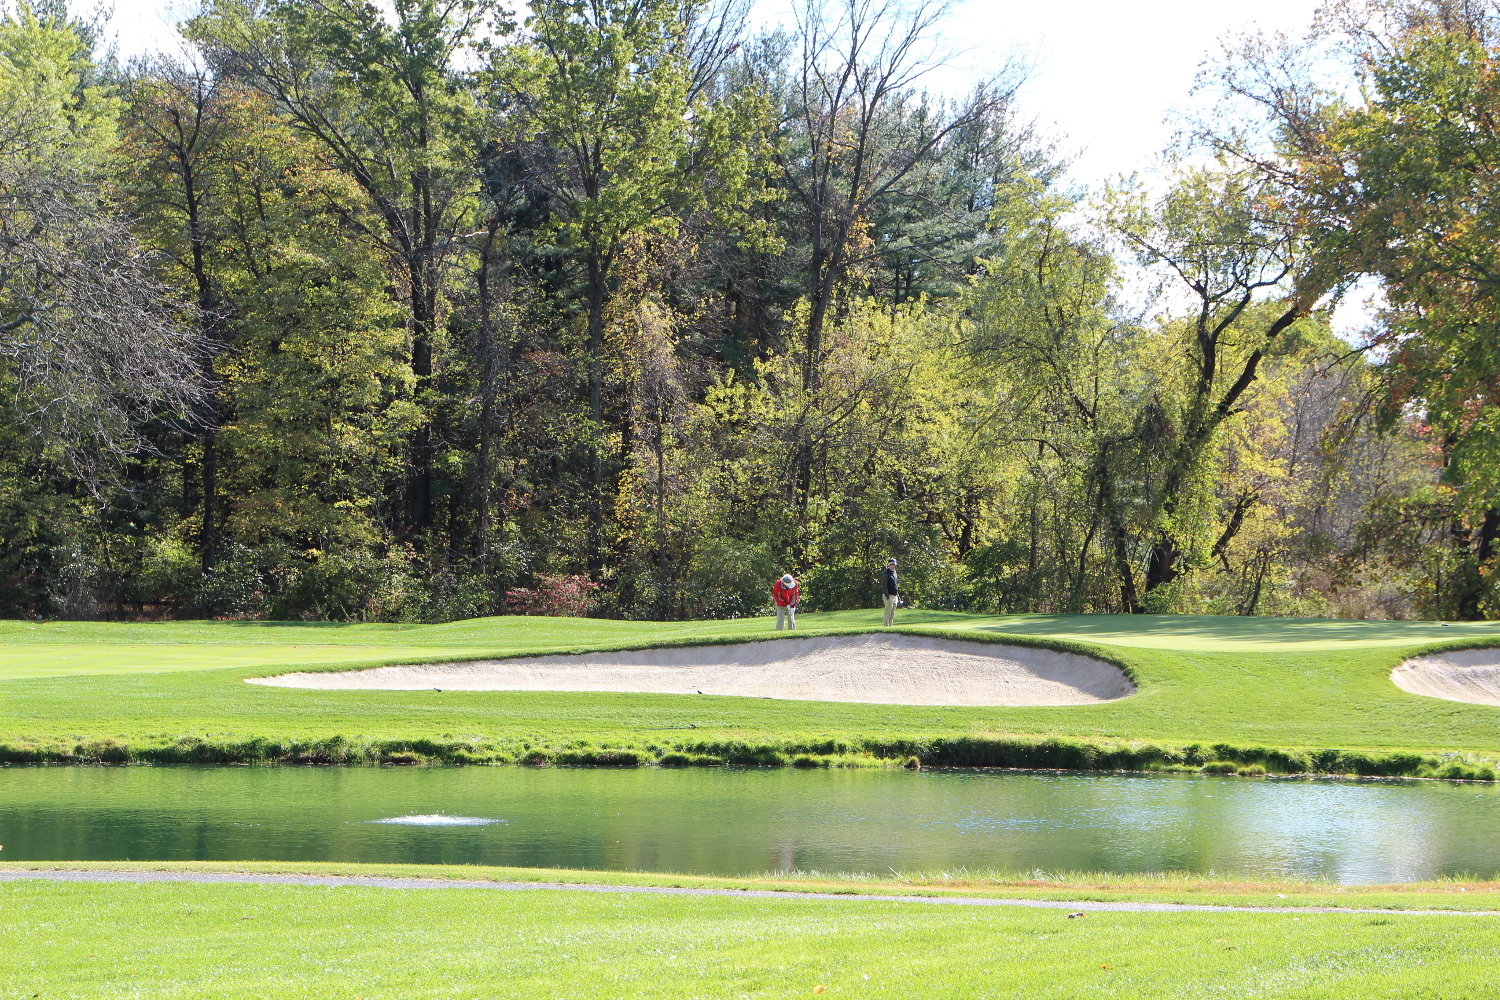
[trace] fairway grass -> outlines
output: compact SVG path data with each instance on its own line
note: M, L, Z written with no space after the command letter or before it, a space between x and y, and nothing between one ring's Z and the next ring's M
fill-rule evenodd
M1073 920L1061 909L949 906L889 900L779 899L540 890L521 892L180 883L66 883L22 880L0 882L0 997L313 998L320 1000L410 1000L414 998L776 998L816 995L892 998L1270 997L1281 998L1491 998L1500 938L1493 916L1342 913L1094 912Z
M1039 645L1096 655L1128 670L1140 693L1105 704L1041 708L942 708L699 696L547 692L321 691L247 685L244 678L300 670L738 641L775 637L768 619L663 623L511 617L428 625L233 622L103 623L0 622L0 761L394 761L618 763L862 764L920 759L923 763L1071 767L1194 767L1220 760L1282 771L1483 777L1500 751L1500 707L1447 702L1403 693L1388 680L1391 669L1416 652L1442 647L1500 645L1497 623L1380 622L1179 616L985 616L908 611L895 632ZM879 631L879 611L807 615L798 636Z

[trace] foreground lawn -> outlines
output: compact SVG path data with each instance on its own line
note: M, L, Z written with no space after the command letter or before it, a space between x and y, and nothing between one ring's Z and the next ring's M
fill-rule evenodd
M918 903L597 894L565 891L505 892L191 884L65 884L23 881L0 883L0 997L260 998L581 997L729 998L794 996L1116 998L1215 997L1339 998L1494 997L1493 965L1500 956L1500 935L1489 916L1241 913L1094 913L1072 921L1060 910L936 906Z
M1162 616L982 616L912 611L901 618L903 629L1024 642L1063 642L1123 664L1137 680L1140 694L1111 704L1060 708L931 708L665 695L474 692L307 691L246 685L243 678L299 669L774 637L768 621L657 623L510 617L429 626L260 623L0 623L0 759L67 759L83 743L114 740L118 760L141 748L175 745L186 739L220 749L200 759L239 759L247 741L382 741L385 747L421 740L424 754L470 746L475 759L513 759L536 747L609 746L641 749L647 759L672 747L706 752L723 743L894 747L939 739L1022 737L1283 748L1465 754L1488 759L1500 752L1500 708L1459 704L1405 694L1388 681L1389 670L1413 652L1440 642L1486 645L1500 642L1496 623L1416 623ZM808 615L801 635L878 629L878 611Z

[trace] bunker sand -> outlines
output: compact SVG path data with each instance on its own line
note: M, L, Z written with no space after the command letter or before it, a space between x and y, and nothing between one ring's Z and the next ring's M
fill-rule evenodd
M1500 705L1500 649L1471 649L1416 657L1403 663L1392 672L1391 679L1396 686L1409 693L1452 701L1488 705Z
M902 705L1019 707L1080 705L1115 700L1135 693L1136 687L1117 667L1088 656L1027 647L955 641L896 634L872 634L772 640L720 645L388 667L338 672L299 672L246 680L259 685L336 690L582 691L708 695Z

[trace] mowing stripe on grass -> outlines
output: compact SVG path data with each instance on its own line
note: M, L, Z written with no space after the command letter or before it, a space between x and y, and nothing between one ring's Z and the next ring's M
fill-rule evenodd
M379 888L408 890L419 889L558 890L610 894L638 894L808 900L839 902L885 902L977 906L1009 906L1092 912L1199 912L1391 914L1414 915L1500 915L1500 911L1407 910L1372 908L1317 907L1261 907L1158 903L1123 903L1021 899L824 893L799 891L750 890L531 882L505 882L465 880L213 872L91 871L9 871L0 871L0 883L29 879L67 882L257 884L276 885Z

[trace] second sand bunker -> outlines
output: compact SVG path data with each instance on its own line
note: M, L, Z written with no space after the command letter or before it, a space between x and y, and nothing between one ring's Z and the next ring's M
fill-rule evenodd
M1396 686L1409 693L1451 701L1489 705L1500 705L1500 648L1459 650L1416 657L1405 662L1392 672L1391 679Z
M861 703L946 706L1058 706L1092 704L1134 695L1136 688L1118 667L1088 656L1035 648L894 634L865 634L772 640L720 645L372 668L355 671L293 673L247 680L251 684L314 689L610 692L732 696Z

